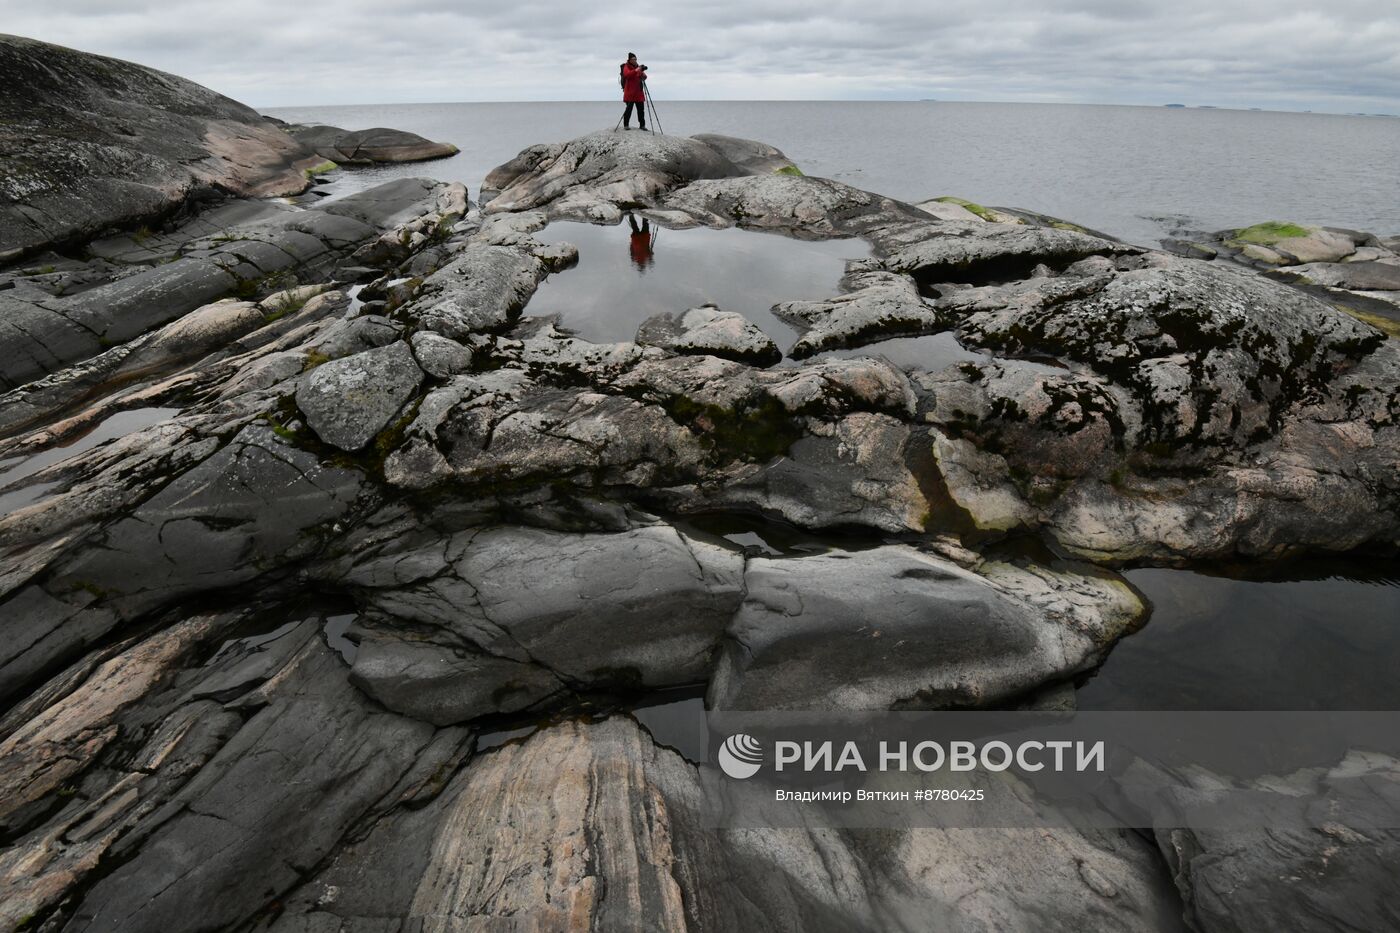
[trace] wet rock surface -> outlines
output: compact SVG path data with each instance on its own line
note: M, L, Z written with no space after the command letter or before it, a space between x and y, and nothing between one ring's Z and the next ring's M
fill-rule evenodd
M54 930L595 928L600 929L1178 929L1182 912L1200 929L1263 928L1272 915L1215 894L1233 877L1267 893L1312 850L1239 854L1230 840L1069 830L723 831L700 824L698 771L623 715L600 716L657 687L707 690L711 706L900 709L1007 706L1089 670L1145 611L1115 565L1394 546L1400 538L1400 353L1380 332L1285 284L1225 266L1181 259L1024 216L951 220L836 182L768 171L763 145L603 132L526 151L491 174L486 210L472 211L463 190L411 179L308 211L248 202L167 243L104 243L102 253L138 269L109 283L135 289L150 271L226 256L226 277L308 266L318 248L365 271L355 292L326 270L249 295L139 292L150 316L111 322L112 347L50 341L0 397L0 458L31 456L110 412L165 405L179 413L25 475L49 491L0 518L0 787L5 920ZM787 361L724 357L749 331L716 312L665 323L666 339L594 344L522 311L542 279L578 260L577 251L534 238L553 219L616 221L635 208L675 221L818 238L863 237L875 248L829 299L781 305L809 341ZM824 553L760 554L690 524L714 515L771 518L830 534ZM895 334L950 332L979 356L932 372L853 352ZM52 280L13 286L0 299L34 306L91 297L111 268L88 261L65 292ZM1306 892L1298 900L1317 915L1383 918L1394 899L1351 905ZM523 723L543 724L532 737L473 753L473 735ZM1355 850L1368 866L1390 858L1381 843ZM726 340L683 343L717 323Z

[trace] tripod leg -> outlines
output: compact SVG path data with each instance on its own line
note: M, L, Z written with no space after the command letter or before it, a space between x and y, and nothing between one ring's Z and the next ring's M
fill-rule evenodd
M661 128L652 97L648 89L644 87L646 104L650 109L653 124L656 128L654 132L661 132L664 136L664 130Z

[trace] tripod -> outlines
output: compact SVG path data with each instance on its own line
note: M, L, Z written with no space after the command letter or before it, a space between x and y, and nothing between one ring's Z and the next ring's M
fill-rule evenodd
M639 119L643 118L648 112L650 113L651 123L655 128L647 127L650 132L654 133L661 132L664 136L664 132L660 126L652 96L647 85L644 80L642 87L644 92L643 113L639 114ZM621 127L623 118L620 116L614 128L614 132Z
M646 82L643 82L643 88L645 99L645 105L650 111L652 119L652 124L655 128L653 132L664 134L664 130L660 126L653 99Z

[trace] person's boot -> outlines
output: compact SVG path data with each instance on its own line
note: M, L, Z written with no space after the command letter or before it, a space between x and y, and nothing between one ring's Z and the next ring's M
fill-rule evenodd
M642 131L646 131L647 129L646 125L644 124L639 124L639 130Z

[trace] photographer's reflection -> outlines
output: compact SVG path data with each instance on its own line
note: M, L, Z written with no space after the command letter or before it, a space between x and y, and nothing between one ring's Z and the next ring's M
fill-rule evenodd
M639 228L635 217L630 213L626 216L631 229L629 248L632 261L637 267L640 272L645 272L647 267L653 263L654 233L651 229L647 218L643 218Z

